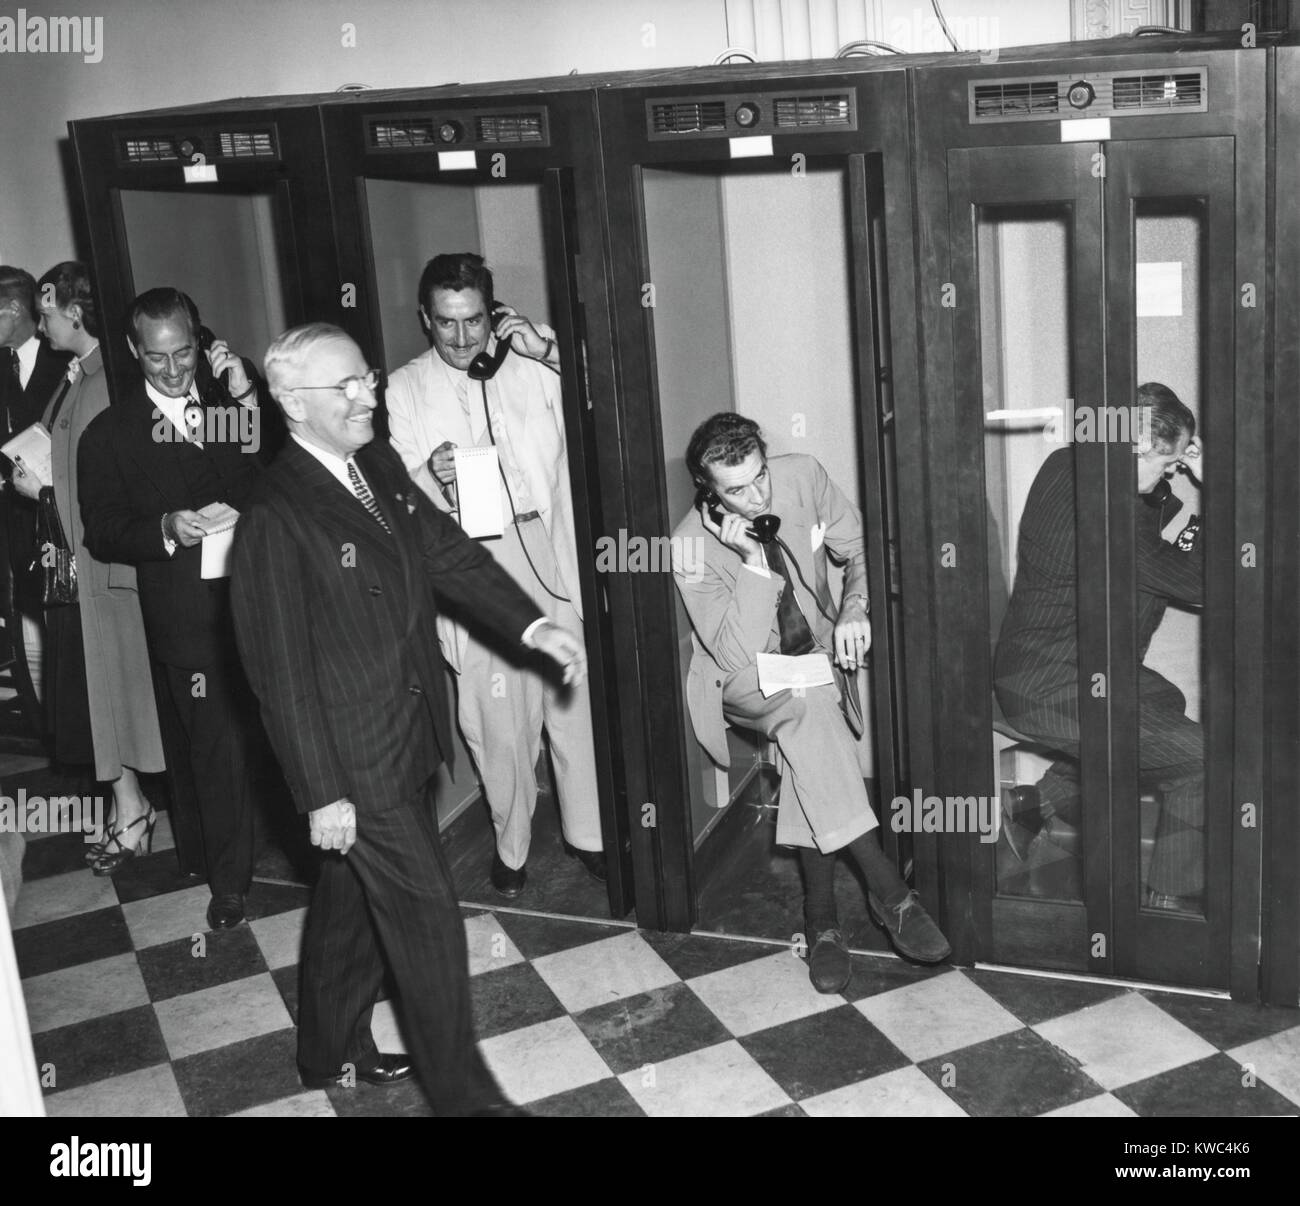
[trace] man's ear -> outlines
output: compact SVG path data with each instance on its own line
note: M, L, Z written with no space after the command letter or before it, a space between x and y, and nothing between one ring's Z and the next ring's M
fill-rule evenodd
M126 337L126 341L132 357L138 362L140 359L139 353L132 337L128 334Z
M286 418L295 422L302 422L305 417L305 407L303 402L292 389L280 389L272 391L272 396L280 407Z
M426 334L432 336L432 330L431 321L424 307L420 306L418 310L420 316L422 327Z

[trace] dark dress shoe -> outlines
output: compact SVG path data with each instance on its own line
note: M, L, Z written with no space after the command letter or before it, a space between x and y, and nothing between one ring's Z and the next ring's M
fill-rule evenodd
M847 986L851 977L851 957L840 930L833 928L816 933L814 943L808 955L809 972L812 984L819 993L841 993Z
M517 897L524 889L526 882L526 868L511 869L503 862L498 853L494 852L490 875L492 885L499 894L508 898Z
M210 929L215 930L230 929L236 927L245 920L243 895L238 894L222 894L213 896L207 910L207 919Z
M607 877L607 863L604 851L588 851L570 847L568 852L570 856L578 860L593 879L602 884L606 883Z
M374 1064L343 1070L333 1074L308 1073L300 1068L300 1079L306 1088L321 1089L348 1084L351 1077L374 1085L385 1086L407 1079L413 1075L414 1069L407 1056L400 1054L380 1054Z
M1012 852L1019 861L1026 861L1030 845L1041 829L1044 821L1038 789L1034 786L1016 786L1005 792L1000 799L1004 821L1003 833Z

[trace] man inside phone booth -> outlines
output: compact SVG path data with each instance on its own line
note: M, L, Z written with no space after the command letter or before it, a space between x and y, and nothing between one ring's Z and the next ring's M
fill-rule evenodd
M492 273L480 255L465 252L435 256L425 266L418 287L419 313L432 347L390 375L386 396L391 441L414 480L438 508L455 516L468 534L476 536L549 618L579 637L584 629L561 394L559 350L553 332L496 301ZM589 695L585 688L564 688L538 662L480 642L455 616L439 615L438 629L444 657L456 676L459 724L482 781L497 839L489 877L496 892L510 899L524 892L537 787L535 770L544 729L551 747L563 835L568 852L600 883L606 878Z
M805 909L811 981L820 992L842 992L851 977L851 960L836 913L833 885L836 854L845 849L867 878L869 911L901 955L922 963L938 963L950 954L949 944L881 848L872 830L879 825L867 793L860 756L861 717L855 677L872 643L862 517L813 456L798 454L769 457L757 423L731 411L708 418L693 434L684 459L698 490L696 506L676 527L671 547L699 550L691 563L675 558L674 577L694 629L694 653L688 677L688 704L697 738L719 767L729 765L724 723L753 729L777 744L783 769L776 842L798 848L805 884ZM843 596L836 610L827 584L828 553L845 566Z

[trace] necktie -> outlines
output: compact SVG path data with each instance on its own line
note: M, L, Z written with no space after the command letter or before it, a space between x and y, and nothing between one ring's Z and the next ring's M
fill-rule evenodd
M814 649L815 642L808 624L798 605L779 544L774 541L765 546L765 552L771 569L781 575L784 585L778 608L778 622L782 654L806 654Z
M391 534L391 530L382 513L375 498L369 488L361 477L354 463L349 460L346 464L349 480L356 495L370 513L385 530Z
M9 349L11 372L14 380L19 389L22 390L21 360L16 349Z
M185 435L188 441L201 449L203 445L201 437L204 421L204 411L197 398L192 393L187 399L183 414L183 420L185 427Z

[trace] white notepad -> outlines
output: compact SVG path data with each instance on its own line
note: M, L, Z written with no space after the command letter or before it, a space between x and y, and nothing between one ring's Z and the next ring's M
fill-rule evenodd
M825 652L814 652L802 655L788 655L759 652L756 656L760 690L766 699L781 691L791 689L805 689L816 686L832 684L834 680L830 659Z
M476 446L472 447L455 447L454 454L460 524L465 533L472 537L502 536L504 529L498 455L495 446Z
M224 578L230 576L230 560L235 530L240 513L228 504L214 502L200 509L197 513L203 520L201 525L207 533L202 541L201 556L201 578L206 579Z
M25 470L36 477L39 485L43 487L53 485L51 443L49 432L38 421L17 434L0 447L0 451L16 464L21 463Z

